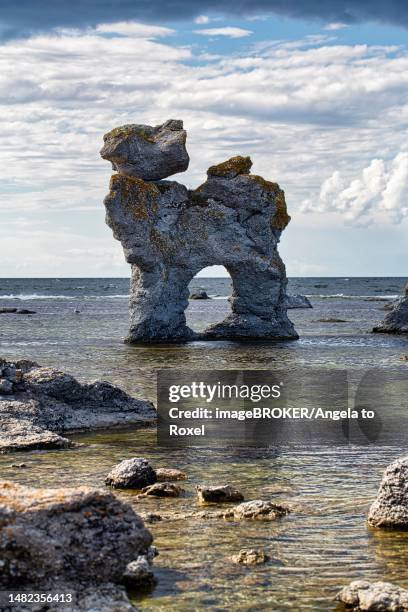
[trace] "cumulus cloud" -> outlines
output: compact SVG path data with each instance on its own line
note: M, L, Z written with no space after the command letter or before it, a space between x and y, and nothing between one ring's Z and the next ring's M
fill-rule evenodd
M205 15L199 15L194 19L194 23L201 25L203 24L207 24L211 21L210 20L209 16Z
M225 26L227 27L211 28L196 30L193 32L198 35L220 37L219 36L231 38L240 38L250 36L253 32L249 30L237 27Z
M399 152L391 161L387 162L382 159L373 159L369 165L362 170L359 176L351 180L347 180L340 171L336 171L322 183L318 197L314 200L306 200L300 209L304 212L336 212L342 215L345 221L352 223L364 223L371 222L377 213L386 213L394 223L400 223L408 214L408 152Z
M376 22L408 27L408 5L406 0L354 0L350 3L343 0L325 0L325 2L310 2L295 0L242 0L238 2L231 0L178 0L176 7L173 0L157 0L153 2L136 2L132 0L60 0L41 0L40 7L38 0L2 0L1 6L2 16L0 31L4 37L17 37L37 31L43 32L56 27L77 27L82 28L104 22L137 20L153 23L169 21L191 20L201 15L213 14L227 16L249 17L260 14L275 15L298 19L317 20L327 23L347 23Z
M170 28L146 24L143 24L130 21L124 22L104 23L96 26L96 32L107 33L123 34L124 36L142 38L156 38L171 35L175 33L175 30Z

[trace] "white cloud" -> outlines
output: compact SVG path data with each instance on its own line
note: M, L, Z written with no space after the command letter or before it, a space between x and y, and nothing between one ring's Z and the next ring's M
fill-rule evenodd
M318 197L314 200L306 200L301 208L302 212L336 212L341 214L345 221L353 223L364 223L371 222L377 213L385 213L392 222L399 223L408 215L408 152L399 152L391 162L386 162L382 159L373 159L369 165L362 170L360 176L351 180L346 180L339 171L335 171L331 176L322 183Z
M194 30L195 34L206 36L211 36L218 37L218 36L231 38L236 39L245 37L249 36L254 33L250 30L236 27L225 26L227 27L214 28L210 28L198 30Z
M344 23L340 22L333 22L328 24L323 28L326 30L331 31L335 31L343 29L348 27L348 25Z
M197 16L194 20L194 23L201 25L203 24L207 24L210 22L210 18L208 16L204 15L199 15L201 16Z
M131 37L146 38L154 38L168 36L174 34L175 30L169 28L132 22L118 22L114 23L99 24L95 29L97 32L104 33L113 33Z

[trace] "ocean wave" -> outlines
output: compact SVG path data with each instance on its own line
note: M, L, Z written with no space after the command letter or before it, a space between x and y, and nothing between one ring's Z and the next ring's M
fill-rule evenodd
M1 295L0 293L0 300L63 300L78 301L86 299L94 299L98 300L109 299L118 299L129 298L129 294L96 295L56 295L34 294L9 294Z

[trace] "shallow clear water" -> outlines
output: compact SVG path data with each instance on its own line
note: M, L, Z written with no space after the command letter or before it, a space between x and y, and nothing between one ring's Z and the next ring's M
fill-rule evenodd
M188 519L163 521L151 526L160 554L155 561L159 585L137 602L143 610L261 610L336 610L332 597L341 586L356 578L390 580L408 588L408 533L393 533L368 530L364 518L374 496L384 467L407 450L396 448L283 448L278 451L260 449L223 451L200 449L169 450L157 447L154 429L127 432L106 432L75 437L84 445L71 451L27 453L17 458L28 465L25 469L10 468L16 457L0 456L0 476L23 483L50 486L85 484L103 486L103 479L110 467L123 458L139 455L149 458L157 466L179 467L189 473L183 498L166 500L137 500L131 492L119 493L138 509L168 514L174 511L190 511L195 508L194 485L200 483L229 483L241 489L247 498L275 499L292 505L293 513L275 523L232 523ZM162 367L197 369L254 369L311 367L316 368L346 368L356 374L373 367L406 371L407 365L400 357L408 353L407 338L369 334L370 328L385 315L383 296L395 296L401 289L404 279L293 279L289 292L310 294L314 309L288 311L301 337L300 341L252 344L199 342L183 345L130 347L121 343L127 327L127 298L106 296L127 294L127 282L121 279L97 279L35 280L1 281L0 294L14 297L0 297L0 308L13 305L38 311L36 315L0 315L0 351L2 356L32 358L45 365L56 365L84 379L104 378L125 387L129 392L155 400L155 371ZM191 325L198 330L224 317L230 307L224 298L191 302L187 315ZM264 548L272 558L268 564L249 569L231 564L229 556L244 547ZM229 291L228 279L196 279L193 286L205 288L209 294L225 298ZM346 323L321 323L318 319L341 318ZM77 306L82 314L73 313Z

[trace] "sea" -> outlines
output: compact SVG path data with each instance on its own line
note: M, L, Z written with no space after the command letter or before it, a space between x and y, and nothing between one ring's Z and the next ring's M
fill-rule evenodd
M160 514L191 512L196 509L195 485L200 484L230 484L243 491L246 499L266 499L289 504L293 511L281 521L266 523L207 521L193 519L165 520L149 525L160 553L155 562L158 585L150 591L130 594L138 608L149 611L230 610L246 611L259 610L341 610L334 600L337 590L354 579L390 581L408 589L408 532L391 532L368 529L365 519L386 465L407 452L406 446L290 447L259 449L204 448L170 449L158 446L154 428L131 431L105 431L75 436L79 447L66 451L35 451L20 456L26 467L15 469L16 459L0 455L0 477L26 484L40 486L104 486L104 477L113 465L124 458L143 455L157 467L176 467L188 472L184 495L177 499L139 499L133 491L117 493L138 511L148 511ZM288 293L307 295L314 308L288 310L300 340L250 343L197 341L185 344L129 346L122 341L127 334L129 279L121 278L0 279L0 308L31 309L35 314L0 314L0 356L11 359L28 358L46 366L62 369L85 381L105 378L137 396L156 401L156 372L163 368L198 370L217 369L340 369L358 377L369 371L408 373L408 341L406 337L371 333L373 326L384 317L391 303L402 294L406 279L400 277L289 278ZM186 313L188 324L198 332L229 314L230 278L201 278L193 279L190 290L205 289L211 300L191 300ZM244 548L263 549L271 558L266 564L250 568L234 565L230 557ZM401 403L408 394L399 390Z

